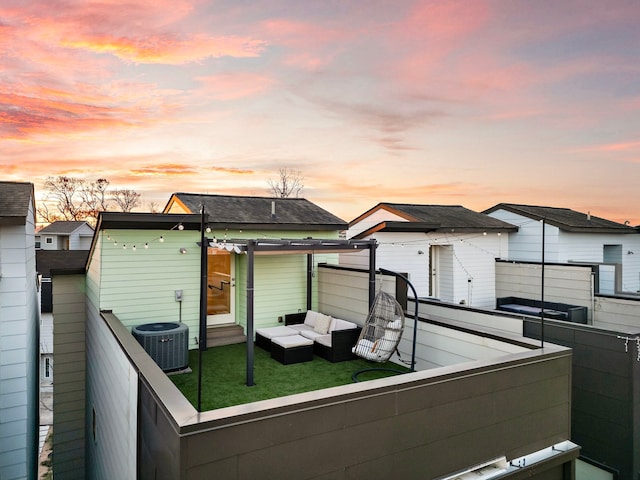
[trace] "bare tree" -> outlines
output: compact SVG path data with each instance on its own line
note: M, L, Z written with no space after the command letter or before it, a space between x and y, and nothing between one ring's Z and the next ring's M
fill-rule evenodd
M268 182L272 196L280 198L295 197L299 197L304 187L303 182L304 178L299 171L290 170L286 168L281 168L278 172L278 179L269 179Z
M150 213L160 213L160 208L158 203L154 201L151 201L147 203L147 208Z
M83 218L83 203L80 197L80 192L83 188L84 180L76 178L64 176L49 177L45 180L44 187L48 193L47 200L56 207L57 213L51 212L45 204L37 209L38 214L43 218L58 220L65 220L69 221L78 220Z
M106 178L100 178L94 181L88 181L82 178L60 176L56 177L47 177L44 186L47 193L43 201L39 202L37 213L43 223L50 223L57 220L80 221L86 221L95 226L100 211L108 211L113 201L123 212L129 212L139 204L140 194L132 190L124 189L116 189L112 191L107 191L110 183Z
M122 212L130 212L136 207L140 204L140 194L133 190L129 189L116 189L111 192L111 196L112 200L116 203Z
M83 203L84 209L84 217L97 219L98 215L101 211L107 211L109 208L109 203L106 194L110 182L104 178L100 178L95 181L91 182L84 181L84 182L80 191L80 197Z

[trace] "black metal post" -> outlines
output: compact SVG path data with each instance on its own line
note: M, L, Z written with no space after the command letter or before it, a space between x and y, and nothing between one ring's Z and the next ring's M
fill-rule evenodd
M541 264L541 348L544 348L544 335L545 317L544 304L545 296L544 298L545 275L545 231L546 221L544 217L542 219L542 241Z
M414 297L415 310L414 317L414 328L412 344L412 350L411 371L414 372L415 370L415 356L417 339L418 319L418 298L417 293L414 287L407 277L399 273L382 268L378 270L383 274L391 275L397 278L401 278L411 289L413 293Z
M368 303L368 311L371 311L374 303L376 286L375 285L376 261L376 241L371 239L369 247L369 280Z
M307 254L307 310L312 310L312 300L313 278L313 267L314 269L313 260L313 254Z
M254 386L254 304L254 247L255 241L251 240L247 242L247 283L246 287L247 291L247 321L246 334L247 338L246 377L246 386Z
M206 343L207 295L207 283L208 269L207 258L208 240L205 235L205 210L204 203L201 207L201 222L200 229L201 233L200 246L201 259L200 270L201 277L200 288L200 304L199 327L198 356L198 387L197 410L201 413L202 373L202 353L207 347Z

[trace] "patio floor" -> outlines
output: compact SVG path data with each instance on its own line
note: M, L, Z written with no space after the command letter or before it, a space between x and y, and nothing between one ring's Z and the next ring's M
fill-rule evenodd
M380 364L361 359L336 363L332 363L315 355L313 361L289 365L284 365L271 358L269 353L258 347L254 348L254 386L246 387L246 343L210 348L201 354L203 367L201 400L203 411L248 403L352 383L353 372L370 368L390 368L407 372L409 369L391 362ZM197 402L198 366L198 350L191 350L189 354L189 365L193 372L168 376L195 407ZM364 381L394 375L394 373L377 371L360 374L359 380Z

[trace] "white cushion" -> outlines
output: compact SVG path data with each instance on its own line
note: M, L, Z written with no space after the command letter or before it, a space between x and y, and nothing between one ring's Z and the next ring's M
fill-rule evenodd
M303 330L299 332L300 334L301 335L309 339L314 340L317 338L327 334L322 334L317 332L314 330L306 329L308 330Z
M272 342L281 346L284 348L290 348L295 347L312 345L313 343L312 341L300 335L294 335L290 336L277 337L272 340Z
M388 323L386 328L398 330L402 328L402 320L399 318L394 321Z
M316 318L315 326L314 327L314 331L322 335L327 334L332 320L330 316L322 314L318 314Z
M323 345L327 347L331 348L332 344L332 337L331 333L326 335L320 335L316 337L315 338L315 342Z
M289 336L298 334L298 331L292 328L285 326L278 326L274 327L269 327L257 329L256 333L266 338L271 339L282 336Z
M296 331L300 334L304 332L313 332L314 328L310 326L305 324L293 324L288 327Z
M331 325L329 329L329 332L334 331L344 330L356 328L357 324L345 320L334 318L333 317Z
M317 317L320 313L310 310L308 310L305 317L304 324L310 326L310 327L314 327L316 323Z
M369 340L365 339L360 339L352 349L353 353L363 358L371 360L377 360L380 358L376 352L377 344Z

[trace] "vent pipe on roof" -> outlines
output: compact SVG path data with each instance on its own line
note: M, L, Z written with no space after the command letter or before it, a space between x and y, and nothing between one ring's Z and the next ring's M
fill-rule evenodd
M591 217L590 212L587 212L587 220L590 221L591 221Z
M274 201L272 201L271 208L271 218L274 219L276 218L276 202Z

